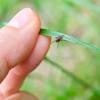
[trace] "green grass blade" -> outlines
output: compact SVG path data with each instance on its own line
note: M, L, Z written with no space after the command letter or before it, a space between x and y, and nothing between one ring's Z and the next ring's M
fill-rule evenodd
M77 44L90 49L95 51L96 53L100 53L100 48L86 42L79 40L79 39L69 35L58 32L49 30L50 29L40 29L40 34L45 36L49 36L55 38L60 36L64 36L63 37L61 41L67 41L72 43ZM5 23L4 22L0 22L0 27L5 25Z
M98 53L100 53L100 48L97 47L93 45L86 42L80 40L72 36L58 32L53 31L46 29L41 29L40 32L40 34L47 36L54 37L55 38L59 36L63 36L62 41L67 41L72 43L77 44L90 49L96 51Z
M90 84L86 82L84 81L86 80L81 79L75 75L71 72L66 69L65 70L63 66L59 64L47 57L46 56L44 60L48 62L56 68L62 72L66 75L70 76L70 77L78 83L82 85L87 88L88 88L93 91L96 95L100 96L100 92L93 86Z

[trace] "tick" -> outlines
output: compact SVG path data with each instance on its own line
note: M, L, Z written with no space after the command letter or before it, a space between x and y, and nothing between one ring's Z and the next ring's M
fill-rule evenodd
M55 41L59 43L63 38L62 34L61 36L57 36Z

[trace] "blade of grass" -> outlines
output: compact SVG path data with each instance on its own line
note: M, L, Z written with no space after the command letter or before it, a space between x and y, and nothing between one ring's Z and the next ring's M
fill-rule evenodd
M97 90L97 89L93 87L93 86L81 79L76 76L71 72L65 69L64 68L63 66L59 64L54 61L53 62L50 58L46 57L45 58L44 60L51 64L52 66L53 64L53 67L57 68L59 70L65 74L65 75L69 76L78 83L82 85L87 88L88 88L92 91L99 96L100 96L100 94Z
M96 51L94 52L100 53L100 48L97 47L93 45L86 42L80 40L72 36L58 32L53 31L46 29L41 29L40 32L40 34L47 36L49 36L54 37L54 38L59 36L63 36L62 41L67 41L72 43L81 45L82 46L90 49Z
M55 38L61 36L63 37L61 41L67 41L72 43L77 44L90 49L96 52L96 53L100 53L100 48L86 42L79 40L79 39L69 35L58 32L49 30L50 29L40 29L40 34L45 36L49 36ZM2 26L6 24L4 22L0 22L0 26Z

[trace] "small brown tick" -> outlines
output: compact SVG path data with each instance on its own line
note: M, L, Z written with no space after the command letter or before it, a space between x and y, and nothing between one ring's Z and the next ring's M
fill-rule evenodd
M62 34L61 36L56 37L56 40L55 41L59 43L63 38Z

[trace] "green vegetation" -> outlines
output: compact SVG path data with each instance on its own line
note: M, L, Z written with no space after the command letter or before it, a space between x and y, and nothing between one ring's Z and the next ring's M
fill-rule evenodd
M53 41L55 41L55 37L57 36L64 35L61 33L65 33L63 39L64 41L61 42L57 49L57 43L52 43L49 51L47 55L48 58L45 58L45 59L41 65L32 73L29 76L26 80L22 87L22 90L25 90L30 92L40 98L40 100L100 100L100 47L100 27L100 1L98 0L12 0L14 1L6 0L0 0L0 22L5 22L9 20L14 14L22 8L25 7L31 7L36 10L39 15L41 19L43 29L44 28L50 29L48 30L40 30L41 34L53 36ZM91 49L84 48L84 46L89 48ZM52 30L56 30L54 32L50 31ZM81 44L79 45L74 45L76 44ZM72 36L74 37L69 37ZM87 42L82 42L85 41Z

